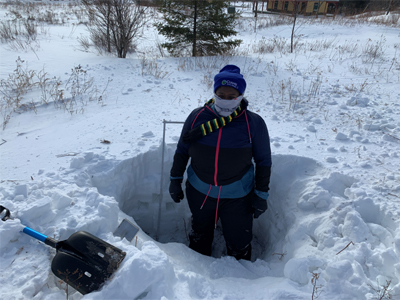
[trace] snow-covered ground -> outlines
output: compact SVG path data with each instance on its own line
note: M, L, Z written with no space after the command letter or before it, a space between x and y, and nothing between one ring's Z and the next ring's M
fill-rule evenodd
M72 77L88 83L92 78L97 92L78 94L72 113L40 101L43 94L37 85L24 96L24 103L35 103L35 110L14 112L0 135L0 204L8 208L15 219L0 223L0 299L308 299L400 299L400 28L366 23L345 24L339 20L318 22L299 19L296 27L297 47L293 54L289 53L292 24L265 26L276 21L279 16L261 15L256 22L247 7L238 24L238 37L244 41L236 56L193 58L157 57L157 44L161 39L150 23L146 30L146 39L140 41L137 52L124 59L99 55L92 49L83 52L78 39L88 34L86 30L64 4L58 4L67 16L65 24L43 26L35 43L25 50L17 50L8 43L2 42L0 78L4 83L15 71L19 57L22 70L47 73L50 82L60 81L67 99L72 99ZM190 214L186 201L176 205L168 195L168 176L182 124L166 123L166 143L162 173L162 156L163 120L182 122L193 109L205 103L212 95L212 76L228 62L241 68L248 85L246 93L251 109L264 117L270 133L273 161L268 211L254 222L253 261L238 261L226 256L220 225L217 230L212 257L205 257L188 249L187 233L190 229ZM128 253L114 277L100 290L83 296L69 289L52 274L50 266L56 251L20 232L22 224L62 241L78 230L86 230ZM142 228L132 243L112 234L124 217ZM261 53L257 50L271 45L276 47L269 53ZM6 7L1 7L2 21L10 16ZM161 198L161 218L158 224L158 213ZM88 102L89 96L98 97Z

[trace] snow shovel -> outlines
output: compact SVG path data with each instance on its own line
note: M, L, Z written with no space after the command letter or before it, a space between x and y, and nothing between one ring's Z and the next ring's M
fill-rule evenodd
M112 275L118 268L127 253L85 231L79 231L71 235L67 240L59 241L44 235L28 227L24 227L23 232L28 235L39 240L47 245L56 249L56 254L52 261L51 267L53 274L84 295L99 289ZM6 208L0 205L0 215L4 214L2 221L10 220L10 211Z

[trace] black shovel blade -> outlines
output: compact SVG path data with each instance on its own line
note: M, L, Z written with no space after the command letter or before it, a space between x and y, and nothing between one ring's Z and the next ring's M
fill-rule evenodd
M118 248L108 243L85 231L78 231L70 236L67 240L61 241L57 243L57 253L52 262L51 268L53 273L59 278L78 291L82 294L86 294L99 289L113 274L118 268L120 264L127 254Z

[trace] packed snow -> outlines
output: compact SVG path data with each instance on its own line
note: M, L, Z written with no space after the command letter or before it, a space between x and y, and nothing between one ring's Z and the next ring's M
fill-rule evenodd
M17 60L25 70L44 71L49 78L58 78L65 88L65 97L73 97L67 82L81 68L99 91L91 102L87 98L95 94L82 94L72 110L60 109L53 103L43 104L39 87L32 88L24 97L25 103L35 103L35 109L20 109L12 113L0 134L1 168L0 204L10 209L12 219L0 223L0 299L7 299L258 299L338 299L400 299L400 27L355 21L349 23L339 16L334 20L300 18L296 26L296 51L289 53L292 23L279 23L277 15L259 15L256 21L249 5L237 8L243 11L237 26L238 36L243 42L235 56L179 58L157 55L157 44L162 40L150 22L136 52L123 59L98 54L92 47L84 51L77 39L87 35L86 28L71 13L63 24L46 25L30 48L16 50L10 43L2 42L0 79L5 82L16 68ZM212 77L227 63L239 65L248 85L245 93L251 109L263 117L269 129L273 159L268 211L254 222L253 261L239 261L227 256L220 224L217 228L212 257L205 257L189 249L187 236L190 229L190 213L186 200L176 205L168 195L169 170L183 121L189 113L212 97ZM83 295L69 288L52 273L50 266L56 250L20 232L25 225L58 240L64 240L77 231L86 231L125 251L127 255L113 277L98 291ZM112 234L124 218L136 224L141 229L132 243ZM53 4L54 9L67 14L66 4ZM276 45L268 54L257 51L263 46ZM8 8L1 6L2 19L9 17Z

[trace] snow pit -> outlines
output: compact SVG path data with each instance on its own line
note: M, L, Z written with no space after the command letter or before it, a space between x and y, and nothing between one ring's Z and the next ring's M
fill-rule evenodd
M165 148L163 182L161 187L161 147L142 153L135 157L122 161L116 161L104 160L88 166L87 172L90 176L91 185L97 188L100 194L114 197L117 201L121 210L132 217L146 234L162 243L176 242L188 245L188 234L191 229L190 212L186 199L178 204L174 203L168 194L169 174L176 145L172 144ZM351 186L355 179L336 173L332 174L313 159L288 155L274 155L270 188L269 209L260 218L254 221L253 255L252 260L261 259L282 258L287 255L286 245L288 241L286 235L291 232L298 221L296 213L299 209L310 213L315 210L328 211L335 203L346 199L345 189ZM226 252L221 225L218 224L213 247L213 257L219 257L224 256ZM318 243L317 238L323 239L321 247L332 246L334 242L331 237L326 237L323 232L317 237L311 237L312 243ZM160 222L158 222L159 210L161 208Z
M161 199L161 214L158 238L161 243L170 242L186 242L186 232L190 226L190 213L186 200L179 204L175 204L170 197L168 191L169 177L169 173L172 163L173 152L176 147L167 146L165 151L164 164L163 183L161 188L161 147L142 153L135 157L120 162L104 161L87 169L91 177L91 184L97 188L99 193L114 197L117 201L121 210L125 213L133 217L142 230L154 239L157 239L158 218Z
M359 293L366 294L370 291L368 284L384 283L389 279L400 292L399 276L400 272L400 235L395 233L398 226L395 213L390 210L390 202L377 202L377 191L348 175L330 170L311 158L292 155L272 155L273 162L268 211L254 221L252 262L239 261L227 256L221 226L217 227L213 251L211 258L200 255L187 248L187 235L190 230L190 212L186 201L176 204L170 198L168 192L169 173L176 145L168 145L165 152L163 182L161 187L161 146L125 160L113 160L91 152L72 158L69 168L61 169L58 173L41 171L34 182L16 188L12 184L0 189L2 204L9 208L16 219L1 223L0 232L4 264L13 268L10 285L20 281L26 273L36 277L40 284L35 285L33 280L24 291L28 298L46 284L56 293L62 293L63 287L51 273L48 262L54 253L29 237L20 233L21 223L60 240L65 239L78 230L85 230L127 251L128 256L115 278L106 289L85 297L89 299L107 299L117 292L120 298L142 295L152 299L155 294L174 294L169 287L175 284L189 287L196 298L207 298L215 292L219 292L221 282L231 282L231 278L250 281L254 284L264 282L268 283L262 293L267 293L279 283L281 287L296 286L295 291L285 295L280 294L269 299L289 299L292 294L305 293L307 300L312 289L311 280L316 273L320 274L319 283L325 287L326 293L335 293L339 285L343 293L357 299ZM142 228L137 241L130 243L111 235L122 219L128 216ZM32 264L17 268L31 253L35 253ZM157 239L158 217L161 192L161 220ZM37 274L36 261L43 262L44 269ZM397 176L388 176L387 180L394 184ZM30 252L18 254L14 263L15 253L20 253L21 248ZM27 191L28 198L15 190ZM130 279L139 284L129 284ZM247 291L243 291L244 299Z

